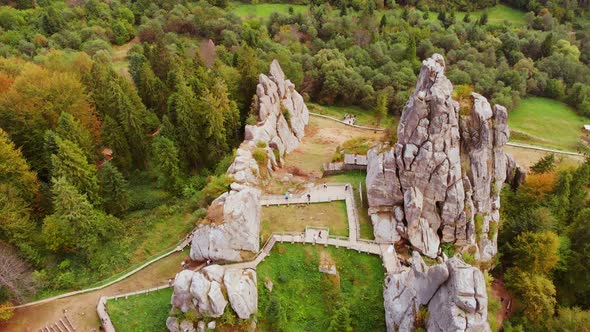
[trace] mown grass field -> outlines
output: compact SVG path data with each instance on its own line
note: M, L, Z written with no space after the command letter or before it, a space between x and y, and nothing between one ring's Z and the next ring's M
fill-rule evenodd
M123 332L127 331L132 332L143 332L166 331L166 320L171 308L170 301L172 293L172 288L165 289L145 294L133 296L126 299L109 300L107 303L107 309L114 325L117 331Z
M488 24L501 24L506 21L515 26L521 26L526 25L525 15L526 13L522 11L503 4L499 4L487 9L488 15ZM456 20L458 21L462 20L468 13L472 20L479 19L484 12L483 10L473 12L456 12ZM429 19L433 20L438 18L438 13L434 12L429 12ZM394 10L401 13L404 8L399 8ZM421 14L424 12L414 9Z
M347 107L321 105L313 103L308 103L309 110L312 112L332 117L343 121L345 114L356 115L356 120L355 124L358 125L374 127L378 126L383 127L388 127L397 121L397 118L389 115L382 119L381 122L378 122L373 111L371 110L366 110L357 106L345 106Z
M328 227L330 235L348 236L348 221L346 211L346 206L343 200L327 203L301 204L295 204L276 206L263 207L261 219L262 221L261 235L265 242L273 232L305 232L305 226Z
M231 10L231 12L242 18L268 18L274 12L287 15L289 12L289 8L292 7L295 13L304 12L308 10L307 6L303 5L281 4L248 4L236 3Z
M355 201L357 208L359 219L360 233L360 237L364 239L374 239L374 236L372 223L368 214L368 206L366 198L366 191L365 187L366 171L356 171L343 174L329 176L321 179L323 181L332 183L336 182L345 183L349 183L353 186ZM359 194L359 185L362 185L363 197L363 201L361 202Z
M590 124L590 119L586 119L577 115L572 108L563 103L551 99L536 97L531 97L523 99L519 106L509 112L509 126L511 130L511 141L537 145L564 150L575 151L578 149L578 145L581 141L580 136L583 135L581 129L584 124Z
M277 317L269 311L271 297L280 304L279 312L283 314L284 318L280 325L284 331L326 331L335 312L343 305L347 305L352 319L352 327L354 331L382 331L386 329L385 324L382 292L383 288L384 271L380 257L341 248L294 244L276 244L271 254L257 267L259 299L258 331L270 331L268 322ZM335 264L339 274L335 276L318 272L319 262L329 262ZM269 280L273 283L272 293L263 284Z

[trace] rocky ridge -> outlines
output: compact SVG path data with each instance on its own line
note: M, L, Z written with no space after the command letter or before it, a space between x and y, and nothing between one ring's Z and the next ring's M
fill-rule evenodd
M245 139L237 150L235 158L226 173L233 181L227 192L223 194L212 203L212 207L222 210L223 216L219 222L203 225L194 232L190 255L192 260L235 261L242 261L242 252L247 251L255 253L259 251L260 208L260 192L256 187L261 181L261 168L266 169L269 173L281 165L283 156L295 149L303 138L305 129L309 119L309 112L301 95L296 91L294 86L285 76L278 62L275 60L271 62L269 77L261 73L256 91L256 106L259 122L255 125L245 125ZM261 153L266 156L266 164L260 165L253 155Z
M414 250L410 268L387 276L384 294L388 331L411 331L420 306L427 306L430 314L426 327L431 331L490 330L487 321L487 298L484 278L480 270L463 262L459 255L447 260L441 249L442 243L451 243L461 252L472 254L480 262L490 262L497 252L497 234L500 204L500 192L503 182L516 186L524 179L525 172L502 150L509 137L506 108L500 105L491 106L484 97L476 93L471 94L471 104L461 105L452 98L453 86L444 74L445 62L441 55L435 54L423 62L415 90L403 111L397 133L398 140L396 146L379 146L369 150L366 184L369 208L376 241L382 243L395 243L401 240ZM419 253L442 262L438 265L427 267Z

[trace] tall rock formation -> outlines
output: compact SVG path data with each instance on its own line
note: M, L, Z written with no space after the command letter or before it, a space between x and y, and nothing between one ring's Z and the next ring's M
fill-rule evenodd
M227 192L218 197L212 204L210 211L222 210L222 219L199 227L193 234L190 256L194 260L233 261L242 261L242 251L259 252L260 206L260 192L256 187L262 181L261 170L266 170L270 173L277 167L281 165L283 156L295 149L303 138L306 126L309 120L309 112L300 94L296 91L294 86L285 76L278 62L274 60L271 64L269 77L261 73L256 91L257 125L245 125L245 139L237 150L235 159L226 172L234 181ZM253 155L261 152L266 155L266 164L259 164Z
M498 104L491 107L485 97L472 93L473 104L460 112L458 102L452 99L453 86L444 74L445 64L442 55L436 54L424 61L415 90L404 109L398 128L398 141L395 147L377 147L369 151L366 185L371 216L377 240L384 243L392 243L404 237L416 250L434 259L439 253L440 244L452 242L460 247L478 246L478 258L483 261L489 261L496 252L496 235L500 204L499 197L502 184L522 178L522 171L502 149L509 137L506 109Z
M499 105L491 106L484 97L476 93L471 94L471 103L461 106L452 98L453 86L444 74L445 62L441 55L435 54L423 62L416 87L403 111L397 133L398 140L395 146L379 146L369 150L366 184L369 208L376 241L383 243L393 243L404 239L414 251L411 268L387 276L384 294L388 331L406 331L412 329L419 306L427 306L430 314L427 324L428 331L487 331L487 298L483 274L478 268L466 264L457 256L447 260L440 250L441 243L452 243L461 251L467 251L481 262L489 262L497 252L497 234L500 204L500 190L504 182L516 185L524 179L524 171L502 150L509 137L506 108ZM426 266L418 252L429 257L442 259L447 261L431 267Z

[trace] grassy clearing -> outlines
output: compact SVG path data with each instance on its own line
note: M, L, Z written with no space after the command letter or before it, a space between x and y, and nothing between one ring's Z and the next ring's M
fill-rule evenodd
M586 123L590 123L590 119L586 119L577 115L570 107L560 102L551 99L535 97L531 97L522 100L521 104L509 113L509 124L511 131L511 140L513 141L572 151L576 151L579 147L581 133L581 127Z
M293 244L276 244L271 255L257 267L258 277L259 303L258 328L262 331L270 331L268 323L277 317L269 312L269 303L272 297L279 304L280 310L285 316L280 325L284 331L326 331L335 312L344 302L350 311L353 331L382 331L386 329L385 324L382 291L384 269L379 257L340 248ZM318 272L320 261L329 261L336 265L339 275L334 276ZM270 280L273 284L273 289L270 293L263 283Z
M357 106L349 106L345 107L320 105L313 103L308 103L311 112L333 117L340 120L344 119L345 114L356 115L356 120L355 124L359 125L372 127L374 126L387 127L398 120L394 116L386 116L379 124L375 117L374 112L370 110L366 110Z
M278 4L280 3L272 4L247 4L237 3L231 10L231 12L242 18L268 18L274 12L281 14L288 15L289 13L289 7L293 8L294 13L302 13L308 11L308 7L304 5Z
M279 232L283 231L288 232L294 231L299 232L304 232L306 226L317 226L329 227L329 231L330 235L348 236L348 224L346 210L346 206L344 201L335 201L337 202L306 204L295 204L279 206L262 207L262 224L261 235L265 241L273 232Z
M355 202L357 206L360 228L360 237L366 239L374 239L373 226L370 218L368 214L368 207L365 187L366 171L355 171L348 173L330 176L322 178L321 180L327 182L332 182L350 183L353 187L355 195ZM362 184L363 192L363 200L362 205L359 196L359 184Z
M162 331L166 329L166 320L171 307L170 300L172 293L172 287L146 294L133 296L126 299L111 300L107 302L107 307L108 311L116 330L121 332L130 331L136 332L145 331Z

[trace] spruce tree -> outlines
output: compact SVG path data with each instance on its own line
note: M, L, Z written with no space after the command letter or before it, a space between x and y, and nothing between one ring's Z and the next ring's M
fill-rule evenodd
M100 186L100 195L103 201L103 207L106 212L115 215L119 215L127 210L129 206L129 199L128 184L123 176L112 163L107 162L98 170L98 178Z
M170 190L174 190L178 189L179 177L180 172L179 167L178 150L172 141L165 137L156 136L153 141L152 145L153 149L152 166L152 171L156 177L159 186Z
M56 154L51 155L52 166L51 164L51 174L52 178L59 178L63 177L83 194L86 194L89 200L96 205L100 205L99 189L95 166L91 164L89 164L82 150L74 143L66 139L65 140L56 135L55 140L58 149Z
M62 138L67 139L76 144L83 150L87 158L91 161L95 159L95 145L91 133L84 127L70 114L66 112L62 112L58 120L58 125L54 131Z
M103 123L102 136L104 145L113 151L113 157L112 162L121 170L125 173L127 173L131 170L132 162L131 151L127 142L124 131L118 123L114 119L107 115L104 119Z

